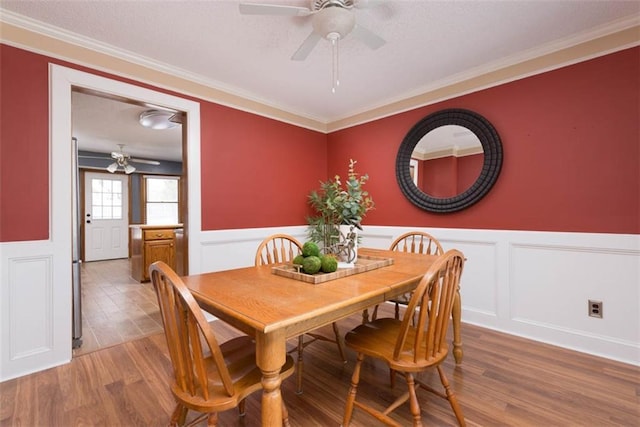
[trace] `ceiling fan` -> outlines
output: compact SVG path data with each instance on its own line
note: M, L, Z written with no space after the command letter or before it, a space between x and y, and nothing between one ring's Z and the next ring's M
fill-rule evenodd
M135 163L155 165L159 165L161 163L159 161L153 160L136 158L132 158L129 154L124 153L123 149L126 144L117 144L121 150L119 152L115 151L111 153L111 158L115 160L115 161L105 168L110 172L115 173L120 166L126 174L130 174L134 172L136 168L128 163ZM90 158L97 158L104 159L108 157L103 157L83 155L79 155L79 157Z
M269 4L249 3L239 3L240 14L257 15L302 16L311 16L313 30L296 51L290 59L304 61L322 38L329 40L332 44L333 68L333 93L339 84L338 75L338 46L340 40L351 34L372 49L377 49L384 45L386 41L370 30L356 23L354 9L369 7L379 3L383 0L310 0L310 7Z

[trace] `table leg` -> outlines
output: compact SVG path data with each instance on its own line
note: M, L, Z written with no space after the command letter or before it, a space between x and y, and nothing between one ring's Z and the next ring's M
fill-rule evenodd
M455 294L452 312L453 326L453 333L454 337L453 342L453 353L456 364L462 364L463 353L461 337L461 299L460 294L458 289Z
M258 366L262 372L262 383L263 389L261 409L262 426L281 427L283 422L282 415L282 407L281 382L280 371L286 360L286 341L284 335L281 331L277 331L267 334L258 333L256 336L256 361Z

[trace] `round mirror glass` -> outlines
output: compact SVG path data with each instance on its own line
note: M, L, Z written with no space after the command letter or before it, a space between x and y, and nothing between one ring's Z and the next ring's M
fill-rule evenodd
M450 198L463 193L470 188L480 175L484 159L482 146L477 136L468 129L458 125L445 125L430 131L419 140L414 149L411 156L410 165L413 181L421 191L435 198Z
M434 212L454 212L465 208L477 202L488 192L497 180L502 164L502 147L500 139L494 127L483 117L472 111L460 109L440 110L422 119L412 128L401 143L396 161L396 177L403 194L414 204L426 210Z

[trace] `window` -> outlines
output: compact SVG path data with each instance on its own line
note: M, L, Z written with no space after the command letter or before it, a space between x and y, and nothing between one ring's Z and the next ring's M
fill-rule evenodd
M91 195L91 211L94 220L103 219L107 220L116 219L122 219L122 182L118 180L93 178L91 181L92 194Z
M145 223L150 225L169 224L175 224L179 223L179 177L155 176L144 176L145 214Z

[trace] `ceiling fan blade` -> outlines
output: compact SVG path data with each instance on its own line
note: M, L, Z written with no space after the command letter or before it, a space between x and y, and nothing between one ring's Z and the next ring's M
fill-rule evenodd
M98 156L90 155L78 154L78 157L81 158L100 159L110 159L112 158L105 154L104 156Z
M358 1L354 3L354 7L360 9L374 8L386 2L388 0L358 0Z
M313 13L309 8L302 7L283 5L249 3L239 3L239 9L241 14L254 15L266 15L289 16L307 16Z
M314 31L307 37L291 58L293 60L301 61L306 59L310 53L315 47L319 41L322 37Z
M146 164L153 165L160 165L160 162L155 160L144 159L134 158L130 158L129 161L136 163Z
M359 39L369 47L374 50L378 49L386 43L386 41L376 34L370 30L357 24L352 31L353 36Z
M156 165L160 165L159 161L155 160L136 158L132 158L128 155L115 152L112 152L110 158L106 153L104 156L79 154L78 157L82 158L93 159L102 159L104 160L112 158L117 161L109 165L117 168L118 164L118 160L122 160L125 164L128 161L145 164Z

